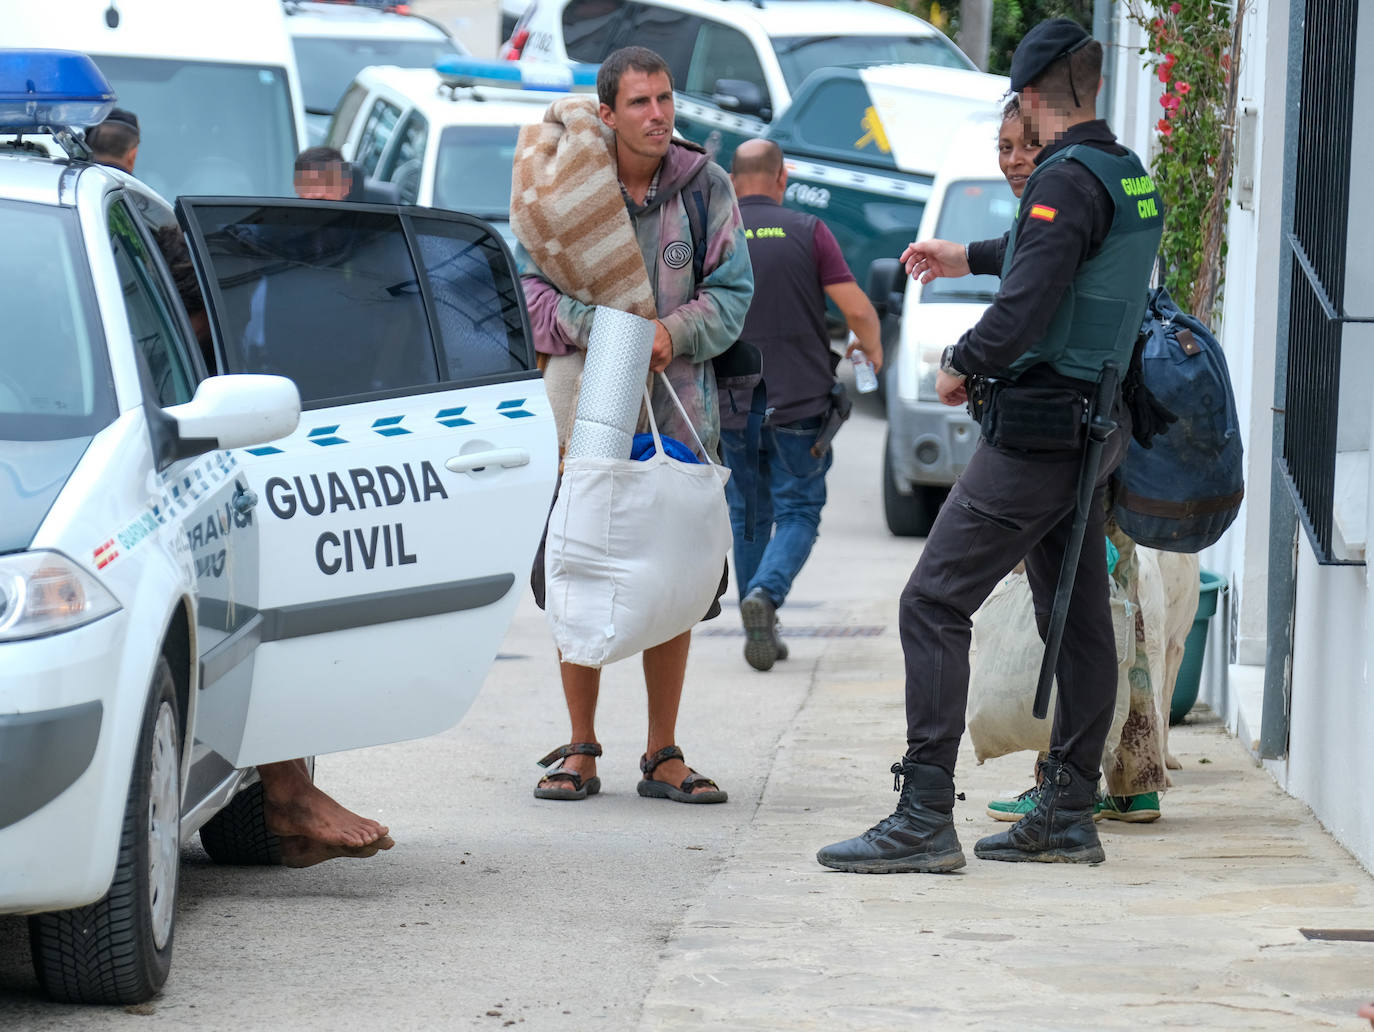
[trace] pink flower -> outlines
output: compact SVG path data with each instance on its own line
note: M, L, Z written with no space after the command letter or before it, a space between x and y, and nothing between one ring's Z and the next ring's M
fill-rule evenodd
M1179 95L1186 95L1190 92L1191 88L1190 84L1181 81L1174 86Z
M1167 93L1160 97L1160 104L1168 111L1173 111L1179 107L1180 101L1178 97Z
M1175 2L1171 4L1169 9L1171 14L1178 15L1181 11L1181 3Z
M1164 136L1168 136L1172 134L1172 128L1166 119L1160 119L1156 127L1160 134Z
M1157 74L1158 78L1161 83L1168 83L1172 74L1172 67L1169 63L1164 63L1159 66Z
M1220 64L1223 69L1229 70L1231 65L1231 57L1229 53L1224 53L1220 59Z

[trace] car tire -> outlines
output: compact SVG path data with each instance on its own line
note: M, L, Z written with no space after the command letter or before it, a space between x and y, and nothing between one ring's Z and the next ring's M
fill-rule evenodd
M243 866L280 865L282 861L280 838L267 829L263 785L258 782L234 796L233 800L200 829L201 844L212 860L217 864Z
M899 491L894 474L891 456L891 440L889 434L885 442L883 461L883 503L886 522L891 534L900 537L923 537L928 535L944 498L947 494L947 489L929 485L914 485L912 494L904 495Z
M170 969L174 939L180 844L181 739L175 686L168 660L160 656L151 681L148 703L143 718L122 825L114 877L106 896L87 906L36 915L29 919L30 944L36 975L44 991L55 1000L72 1003L129 1004L144 1002L161 990Z

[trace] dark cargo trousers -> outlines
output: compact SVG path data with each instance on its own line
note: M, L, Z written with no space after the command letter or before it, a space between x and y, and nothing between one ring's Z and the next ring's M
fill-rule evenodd
M1067 452L1063 458L1028 455L980 443L939 514L900 601L899 626L905 659L908 757L915 762L937 765L952 775L965 722L970 668L971 617L1001 579L1024 557L1041 638L1046 635L1063 554L1069 538L1081 455ZM1105 739L1113 713L1117 681L1117 661L1109 598L1104 539L1104 497L1107 478L1124 456L1130 433L1126 424L1105 443L1056 671L1058 686L1051 741L1051 754L1071 764L1089 781L1097 779Z

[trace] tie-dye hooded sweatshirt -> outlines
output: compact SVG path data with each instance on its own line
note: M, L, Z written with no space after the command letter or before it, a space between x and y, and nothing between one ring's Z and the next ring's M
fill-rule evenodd
M710 360L730 347L740 333L753 293L753 276L742 222L729 176L696 146L674 141L660 169L657 192L642 206L626 202L662 322L672 339L674 357L666 372L704 445L716 454L719 434L719 411L715 379ZM516 254L537 352L557 356L587 347L595 308L558 292L542 275L525 248L517 245ZM707 202L703 282L694 283L693 240L686 206L699 189ZM661 432L690 444L691 436L658 377L654 379L653 407ZM558 413L560 426L571 426L572 413Z

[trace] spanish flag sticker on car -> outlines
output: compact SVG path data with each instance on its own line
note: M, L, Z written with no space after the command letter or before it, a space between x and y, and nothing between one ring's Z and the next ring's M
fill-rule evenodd
M1053 222L1057 214L1057 209L1049 206L1038 204L1033 205L1029 214L1030 218L1040 219L1049 222Z

